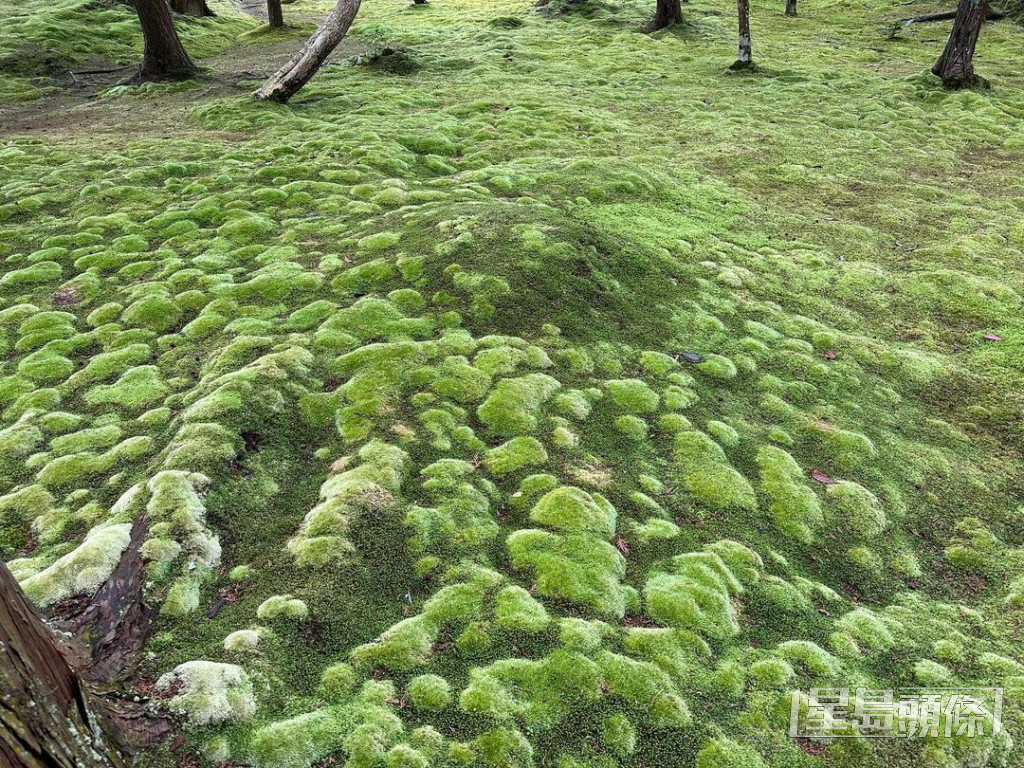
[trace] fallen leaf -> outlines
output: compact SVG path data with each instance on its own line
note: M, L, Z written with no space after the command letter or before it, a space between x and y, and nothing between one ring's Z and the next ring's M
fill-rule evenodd
M837 356L835 352L831 350L825 351L824 358L827 360L835 360Z
M704 358L700 355L696 353L690 352L683 352L679 355L686 361L692 363L700 363L704 361Z
M983 339L987 341L998 342L1004 340L1000 336L993 334L984 334Z
M630 553L630 548L627 542L623 538L622 536L618 536L616 544L617 548L621 551L623 555L628 557Z
M813 479L823 484L829 485L838 483L837 481L819 470L814 469L809 473Z

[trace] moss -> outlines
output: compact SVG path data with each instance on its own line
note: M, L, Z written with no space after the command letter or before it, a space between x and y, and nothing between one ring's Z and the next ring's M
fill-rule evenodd
M561 386L557 380L544 374L534 373L522 377L501 380L493 389L487 398L477 411L479 417L495 434L511 436L536 432L539 426L540 408Z
M495 601L495 618L498 625L506 629L530 633L535 633L544 629L550 622L549 616L543 605L534 599L527 590L517 586L510 586L502 589L497 595Z
M628 414L644 414L657 412L660 402L660 397L644 381L637 379L626 379L622 380L609 380L604 383L604 387L609 396L610 400L616 408Z
M417 710L427 712L437 712L445 709L452 701L451 687L444 678L433 674L424 674L413 678L410 682L408 688L408 693L411 703Z
M237 630L226 636L223 642L224 650L233 653L243 654L257 652L260 641L260 636L258 632L254 630Z
M791 455L777 447L770 446L759 449L757 459L761 474L762 489L770 501L769 510L780 530L799 541L809 542L814 539L815 531L822 524L823 514L817 495L803 480L804 473Z
M649 519L642 523L634 525L634 531L640 543L644 545L648 545L660 541L665 541L673 539L679 536L680 532L679 526L670 521L655 517Z
M132 524L99 525L90 531L79 546L40 572L23 581L21 585L28 597L38 605L45 607L65 598L77 595L91 595L113 572L120 560L121 554L128 547Z
M328 667L322 673L319 690L329 701L343 701L351 695L357 681L357 673L352 666L341 661Z
M647 438L648 432L648 424L642 419L636 416L624 415L617 418L614 423L616 430L623 435L630 441L634 443L641 443Z
M644 586L644 601L647 614L656 621L676 627L700 632L714 638L727 638L739 633L738 619L731 597L743 591L741 584L718 556L712 553L692 553L677 557L673 562L675 572L653 575Z
M531 437L515 437L499 446L488 451L485 457L484 462L488 470L495 474L502 475L519 471L525 467L545 464L548 459L547 452L539 441Z
M767 765L755 749L745 744L726 738L717 738L706 743L697 754L696 768L763 768Z
M251 681L245 671L238 666L207 661L192 661L180 665L157 680L156 690L175 690L175 695L167 702L171 711L185 713L193 725L204 725L232 721L244 720L252 716L256 708Z
M286 619L293 621L303 621L308 617L309 611L305 602L290 595L275 595L265 600L257 609L257 617L266 620Z
M715 508L735 507L752 509L756 503L753 490L749 483L728 461L722 448L703 432L685 431L677 434L675 440L675 458L681 474L689 490L699 499Z
M863 539L871 539L882 533L888 522L885 514L877 497L861 485L848 481L841 481L827 487L829 518L838 527L849 530L856 536Z
M121 322L130 327L138 327L145 328L159 332L164 332L178 325L182 314L180 307L170 298L160 295L152 295L138 300L127 307L121 315Z
M786 661L799 664L813 675L825 679L832 679L840 672L841 666L837 659L814 642L801 640L791 640L779 644L775 649L774 653Z
M592 494L572 486L564 486L547 492L535 505L530 514L531 521L569 533L589 533L605 539L609 538L614 534L616 525L616 510L601 494Z

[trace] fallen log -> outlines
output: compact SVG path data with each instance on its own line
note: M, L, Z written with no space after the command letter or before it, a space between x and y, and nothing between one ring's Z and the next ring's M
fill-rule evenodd
M904 25L937 21L951 20L956 17L957 10L951 10L951 11L922 15L901 19L897 23ZM1011 14L994 9L990 9L985 20L992 21L999 20L1005 18Z

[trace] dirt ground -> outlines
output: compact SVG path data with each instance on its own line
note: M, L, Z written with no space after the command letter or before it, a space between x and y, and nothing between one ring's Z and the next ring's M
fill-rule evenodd
M71 138L88 130L92 141L109 139L116 143L125 139L179 136L189 110L197 105L210 100L254 92L261 81L271 75L299 49L305 36L297 33L288 39L240 44L217 55L196 61L204 69L193 88L168 93L159 99L148 99L143 104L129 98L101 98L102 93L131 75L132 66L120 66L108 60L95 60L77 69L54 74L46 84L53 89L41 99L0 106L0 138L27 135ZM337 61L364 51L367 47L358 40L345 38L328 61ZM257 18L266 18L265 6L261 0L241 0L242 9ZM302 18L293 20L311 31L316 20Z

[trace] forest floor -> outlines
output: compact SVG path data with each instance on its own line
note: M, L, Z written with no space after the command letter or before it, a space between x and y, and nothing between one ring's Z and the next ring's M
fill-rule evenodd
M948 35L949 22L898 27L896 19L947 8L930 1L802 0L796 19L768 0L752 2L755 73L728 72L735 52L735 8L726 2L684 4L685 24L650 36L641 31L654 6L639 0L553 2L544 15L525 1L435 0L421 6L366 0L350 36L290 106L256 104L249 94L301 45L331 3L303 0L284 6L291 28L274 33L224 0L213 0L217 19L177 20L184 42L205 72L190 84L118 86L140 52L136 19L125 9L99 10L83 0L0 0L0 552L29 596L52 616L72 615L115 570L135 520L148 519L146 601L163 607L127 687L180 714L182 734L143 753L149 766L686 766L740 768L1019 766L1024 742L1024 80L1019 53L1024 29L1010 18L984 26L975 65L990 87L947 93L928 72ZM792 693L818 687L1006 689L1002 733L969 738L791 740Z

